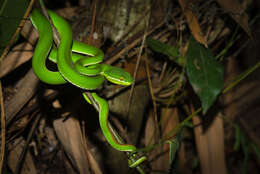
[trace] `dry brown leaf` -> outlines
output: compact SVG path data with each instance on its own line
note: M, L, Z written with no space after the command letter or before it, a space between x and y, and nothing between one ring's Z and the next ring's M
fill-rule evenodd
M232 89L226 93L223 97L223 102L225 106L224 112L227 117L231 120L234 121L238 115L239 111L240 113L241 111L238 106L238 102L234 102L237 101L241 101L237 97L234 101L236 91L239 91L240 96L238 97L244 98L244 93L241 92L241 86ZM237 59L234 57L229 57L227 61L226 66L225 73L226 71L225 79L225 83L228 84L233 80L233 78L239 75L239 65ZM246 86L251 86L247 84Z
M253 143L259 147L260 147L260 140L257 134L259 126L259 122L254 121L258 118L253 118L252 115L256 116L259 111L259 107L256 107L258 104L260 93L259 89L260 85L259 81L252 81L248 79L242 83L229 91L223 96L223 103L224 113L228 118L228 119L232 121L239 120L239 124L244 132L245 131L248 136ZM225 81L230 83L233 79L233 78L237 76L241 73L241 69L239 69L238 60L231 56L228 60L226 67L226 72ZM229 131L225 136L229 139L233 138L234 134L234 131Z
M201 119L197 116L192 117L193 125L199 125L194 128L195 138L195 140L199 157L200 162L201 172L203 174L220 174L218 173L225 174L226 172L225 154L224 149L224 134L223 121L219 114L217 115L213 121L208 129L204 131L202 127L204 126L198 124L202 123L201 122Z
M26 20L24 25L21 31L21 35L25 38L26 38L27 41L33 45L35 44L38 38L38 33L37 31L33 26L31 22L32 21Z
M145 132L145 136L144 134L145 140L144 139L145 143L145 146L148 146L155 143L155 141L153 141L157 138L154 137L155 126L156 128L155 123L153 119L153 115L151 111L151 109L149 113L148 120L146 121Z
M163 136L166 136L169 132L175 128L176 128L179 123L179 118L178 109L176 108L163 108L162 111L163 118L162 125L162 129L161 131ZM179 171L184 174L188 173L187 168L188 167L185 167L186 160L185 157L184 144L182 143L178 152L176 152L180 155L175 157L180 159L178 159L179 167ZM165 168L168 169L169 151L169 145L167 144L166 143L163 147L164 151L167 151L167 153L165 153L163 158L164 158L162 162L162 166L164 165Z
M65 121L62 119L58 119L54 121L53 125L56 133L66 152L72 160L71 160L74 165L78 170L80 174L86 174L90 173L89 170L88 160L84 142L82 138L82 135L80 127L78 120L77 120L73 118L70 118Z
M248 23L248 16L245 12L245 9L242 4L240 4L238 0L217 0L217 1L230 15L243 29L249 36L251 39L252 37L252 36Z
M169 153L169 144L165 144L155 149L148 155L149 161L151 161L152 170L157 171L167 171L169 166L168 167ZM163 108L162 111L163 118L162 123L162 129L161 131L163 136L164 136L170 131L176 127L179 123L179 118L177 110L177 108ZM151 144L154 144L156 138L154 135L154 130L156 126L155 125L152 113L152 111L151 111L148 119L147 122L145 130L145 145L147 146ZM184 147L185 146L181 145L179 153L179 168L181 173L188 173L187 168L188 167L184 167L185 165L185 156Z
M197 41L202 44L206 47L208 47L207 44L206 39L205 39L200 27L198 20L196 16L189 7L190 0L179 0L179 2L181 6L183 12L187 20L188 25L192 33L192 34Z
M153 114L153 110L150 110L147 122L146 121L145 132L145 146L148 146L154 144L156 139L158 139L159 138L155 136L155 129L156 127ZM157 156L160 154L161 148L159 147L155 149L149 152L148 157L148 161L151 161L150 166L151 164L152 170L154 170L163 169L160 166L160 157ZM151 174L153 174L156 172L151 172Z
M5 102L5 113L7 127L11 122L16 116L16 115L25 105L31 99L35 93L36 87L39 81L39 80L34 73L32 69L30 69L24 77L15 85L15 89L20 92L16 92L10 99Z
M59 139L64 147L65 150L70 156L73 160L73 164L78 168L80 174L85 174L90 173L88 169L88 163L92 170L95 174L102 174L102 172L101 168L96 160L95 155L93 155L91 151L87 148L86 142L83 136L79 123L79 121L73 118L70 118L65 121L62 120L64 119L59 119L54 121L54 127L57 135Z
M7 160L8 166L11 170L14 173L19 161L19 157L22 151L25 144L25 140L22 138L17 138L13 144L9 143L8 146L9 153L7 157ZM33 158L29 150L26 154L25 159L23 162L22 168L20 174L37 174L37 173Z
M13 70L22 64L26 62L32 58L33 52L32 53L33 47L28 43L22 43L13 48L11 52L5 57L0 66L0 78L1 78L11 71Z

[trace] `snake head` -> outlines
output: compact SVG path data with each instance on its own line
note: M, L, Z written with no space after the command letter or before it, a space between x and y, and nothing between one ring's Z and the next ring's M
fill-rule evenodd
M107 65L108 67L103 71L103 75L104 75L106 79L112 83L125 86L128 86L132 84L133 80L132 76L130 75L131 74L118 67L111 66Z

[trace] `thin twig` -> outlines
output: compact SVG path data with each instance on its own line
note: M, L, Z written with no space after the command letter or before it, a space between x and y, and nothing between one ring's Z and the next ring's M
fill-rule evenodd
M234 82L229 84L224 90L223 88L222 94L224 94L226 93L234 87L240 82L247 77L257 69L260 67L260 60L257 64L252 67L249 68L238 76L238 77L235 78ZM174 128L165 135L166 136L162 139L165 140L166 140L181 129L181 127L185 125L185 123L189 121L192 117L198 114L202 109L201 107L199 108L185 119L182 123L178 124L178 126Z
M150 93L152 100L153 105L154 117L153 117L156 128L154 130L154 134L156 139L159 138L160 133L159 132L158 118L157 113L156 100L155 98L153 89L151 80L150 75L149 67L148 64L147 55L144 56L145 63L145 67L148 79L148 84Z
M159 146L164 142L166 141L177 133L187 122L193 118L193 116L198 115L202 110L201 106L200 108L193 112L187 117L179 124L174 128L171 130L163 137L161 142L159 143L153 144L146 147L140 150L147 152ZM247 69L246 71L242 73L237 77L235 78L234 82L229 84L222 92L222 94L224 94L230 90L245 78L247 77L253 72L260 67L260 60L257 64L252 67Z
M146 27L143 37L140 49L139 48L139 52L136 65L135 70L133 77L134 81L133 79L133 82L131 86L131 89L128 103L127 112L127 117L126 115L127 121L129 116L130 107L132 103L132 98L134 90L136 78L139 66L140 66L140 64L142 52L145 42L147 34L148 25L148 21L146 24L147 24Z
M129 50L135 47L142 39L142 37L139 37L140 36L137 34L135 36L138 36L138 37L138 38L133 40L134 36L133 37L129 39L126 41L127 45L127 47L124 47L118 51L112 55L110 55L109 59L108 59L103 63L110 64L111 64L118 60L121 55L125 53L126 50ZM164 22L161 23L157 25L147 32L147 35L149 35L154 32L154 31L162 26L163 26Z
M5 153L5 135L6 129L4 109L3 98L2 88L1 81L0 82L0 103L1 107L0 105L1 109L1 149L0 164L0 174L2 174L3 165Z
M90 161L90 159L88 151L88 145L85 132L86 128L85 130L85 123L83 120L82 125L81 132L82 132L81 136L83 147L83 149L85 153L87 158L87 162L86 162L89 169L88 170L91 168Z
M21 153L19 157L18 163L15 170L14 174L19 174L22 168L23 161L26 155L28 148L30 142L35 132L35 130L40 120L41 116L42 115L37 112L35 112L34 115L37 115L35 121L34 119L33 124L31 128L25 144Z
M260 147L260 139L258 137L252 130L248 124L244 119L240 117L238 120L242 127L245 131L253 143L255 143L255 146L256 144L259 149Z
M8 45L4 50L0 58L0 63L3 58L4 57L6 56L8 52L15 40L17 35L19 34L22 28L23 27L18 27L17 29L11 38ZM23 17L23 18L20 23L19 26L23 26L26 20L23 19L26 19L28 17L31 10L32 6L34 2L34 0L31 0L29 5Z
M56 28L55 28L53 23L49 16L47 8L46 9L44 2L43 4L43 0L40 0L40 5L43 13L50 23L53 31L53 37L54 41L58 47L60 43L60 37L58 32Z
M90 37L93 38L93 34L95 29L96 13L96 10L97 0L95 0L93 3L93 8L92 21L90 22L92 22L91 26L91 30Z

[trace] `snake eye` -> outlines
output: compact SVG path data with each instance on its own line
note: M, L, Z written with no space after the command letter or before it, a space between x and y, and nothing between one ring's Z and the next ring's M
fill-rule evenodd
M125 78L121 76L120 79L120 81L123 81L124 79Z

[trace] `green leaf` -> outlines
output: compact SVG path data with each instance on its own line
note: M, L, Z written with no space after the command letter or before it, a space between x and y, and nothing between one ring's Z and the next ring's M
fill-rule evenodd
M250 150L249 152L250 148L250 145L248 141L244 136L240 137L242 138L241 143L242 141L242 147L244 155L243 163L242 168L242 174L247 174L248 165Z
M244 156L242 168L242 174L247 174L248 165L250 154L251 143L250 142L242 131L241 132L241 144Z
M260 160L260 150L257 145L256 145L252 143L251 145L255 153L259 160Z
M166 141L167 144L168 142L170 147L169 152L169 163L168 172L169 174L174 172L174 170L176 174L178 170L178 159L177 157L181 142L182 138L182 131L180 131L177 135L176 137L171 140Z
M0 0L0 46L0 56L7 45L8 45L11 38L15 32L18 27L20 22L22 19L27 8L29 4L29 0Z
M178 64L182 66L184 63L184 58L180 56L180 54L178 48L169 45L162 42L161 41L150 38L147 38L146 41L147 45L153 50L156 52L163 54L169 57L170 60L174 61Z
M235 129L235 140L236 140L233 148L236 152L237 151L240 149L241 139L241 138L243 135L240 130L240 127L236 124L234 125Z
M192 168L193 170L197 168L198 168L199 164L199 160L198 156L195 156L193 159L192 164Z
M193 37L191 37L187 53L187 63L186 68L188 77L193 89L200 99L202 104L202 110L204 115L207 111L212 105L221 91L224 85L223 76L223 69L221 65L217 62L213 55L211 51L198 43L197 43Z

